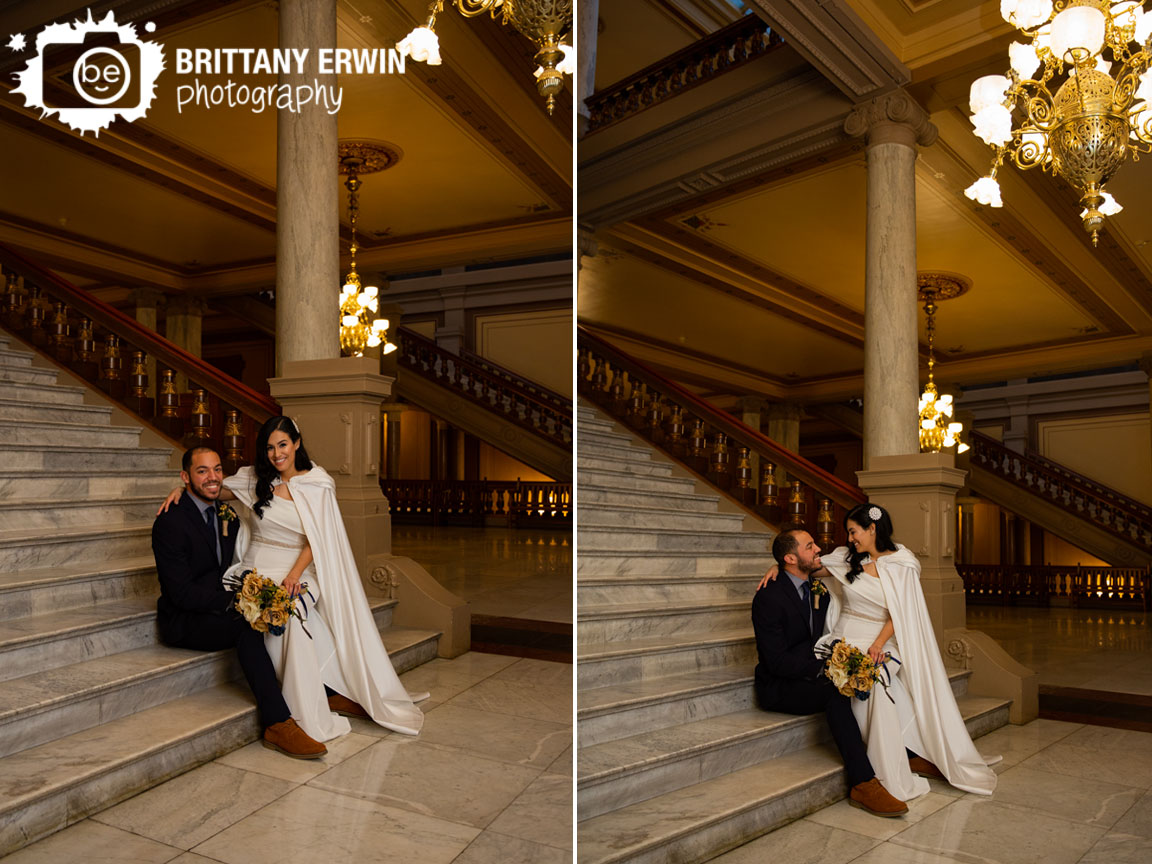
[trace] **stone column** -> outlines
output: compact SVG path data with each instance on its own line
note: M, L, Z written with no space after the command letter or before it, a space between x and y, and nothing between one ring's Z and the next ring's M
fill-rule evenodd
M794 453L798 453L799 445L799 432L800 420L804 410L797 404L789 402L768 404L767 409L767 428L766 435L774 441Z
M582 267L582 259L586 256L590 257L596 255L598 250L598 246L593 229L590 226L578 225L578 274Z
M956 468L951 453L917 453L906 455L874 456L868 468L857 473L859 484L871 501L885 507L892 517L896 540L918 556L921 568L921 584L934 632L946 665L973 670L970 685L973 694L1011 697L1010 719L1014 724L1026 723L1038 716L1038 686L1036 674L1017 662L986 634L966 628L966 608L963 584L955 568L956 544L956 493L964 484L965 471Z
M974 560L974 516L976 499L969 497L957 497L956 502L959 521L958 525L959 537L957 545L957 563L971 564Z
M757 432L761 432L762 412L765 407L764 398L757 396L746 396L741 398L739 404L741 421L747 426ZM753 451L750 455L750 466L753 486L758 489L760 473L759 455Z
M300 361L333 359L340 357L338 309L340 270L338 235L337 114L314 102L299 112L277 111L277 279L276 283L277 375L284 376L287 364ZM336 0L281 0L279 7L279 48L308 48L313 59L319 49L337 46ZM337 75L319 75L311 63L305 75L280 75L281 85L338 87Z
M401 417L407 406L403 404L394 402L386 402L383 408L384 421L386 425L385 440L385 465L383 476L392 480L399 479L401 452Z
M133 290L133 298L135 302L135 320L152 331L158 332L158 306L163 302L165 295L161 290L145 287L138 287ZM146 366L148 377L148 388L147 395L152 398L156 397L157 377L157 364L154 357L148 355Z
M865 302L864 463L867 470L873 457L917 453L919 448L916 407L918 400L918 353L915 194L916 145L929 146L939 133L924 111L907 94L897 90L856 106L846 119L844 128L850 136L867 136L867 206Z
M201 298L184 295L180 295L169 299L167 306L165 333L167 339L188 353L198 358L202 356L202 319L207 306ZM178 393L185 393L188 389L188 380L182 372L175 375L175 385Z
M599 0L581 0L577 5L577 53L576 102L579 118L578 132L581 137L586 133L590 119L590 113L584 101L595 92L595 76L598 23L598 12Z

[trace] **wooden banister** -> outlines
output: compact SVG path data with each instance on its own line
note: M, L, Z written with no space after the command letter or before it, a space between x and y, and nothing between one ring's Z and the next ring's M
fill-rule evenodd
M516 384L522 389L535 395L540 401L548 403L557 411L571 418L571 400L539 383L526 378L518 373L466 349L461 349L460 354L461 358L475 364L495 376Z

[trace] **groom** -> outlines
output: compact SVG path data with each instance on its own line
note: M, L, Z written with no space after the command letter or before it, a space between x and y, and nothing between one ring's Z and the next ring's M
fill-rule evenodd
M308 736L295 722L282 695L271 660L264 646L264 635L253 629L234 607L235 594L222 586L222 577L232 558L236 540L236 526L221 525L217 502L224 476L219 455L209 447L192 447L183 454L181 478L188 493L155 520L152 532L152 545L161 587L157 608L161 641L174 647L211 651L235 647L245 676L257 702L261 721L265 726L264 745L300 759L318 758L327 752L326 747Z
M780 571L780 577L766 583L756 594L751 608L759 660L755 673L755 689L761 709L794 714L825 713L834 739L844 762L850 790L849 803L880 816L897 817L909 811L906 804L892 796L876 778L848 698L840 694L824 673L824 661L814 656L814 647L823 630L828 604L812 597L810 575L821 569L820 550L807 530L789 529L778 534L771 549Z

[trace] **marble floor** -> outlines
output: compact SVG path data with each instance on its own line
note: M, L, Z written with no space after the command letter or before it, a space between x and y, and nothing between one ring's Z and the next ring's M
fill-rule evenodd
M572 586L573 560L571 531L439 526L393 526L393 554L409 557L419 562L448 590L470 602L473 615L572 623Z
M139 864L327 864L346 861L363 864L570 864L572 857L571 665L472 652L451 660L437 659L401 676L409 691L430 690L424 729L417 738L391 733L366 721L352 720L353 732L329 744L329 754L317 761L297 761L253 743L108 809L7 857L4 864L31 864L135 862Z
M911 803L909 815L895 819L878 818L839 802L712 860L711 864L761 864L773 861L791 864L1075 864L1134 864L1152 861L1152 734L1041 719L1024 726L1006 726L976 741L982 754L1002 753L1004 761L995 767L1000 779L993 797L971 795L934 780L931 792Z
M1122 610L969 606L967 616L968 627L988 633L1022 664L1036 671L1041 686L1084 688L1093 690L1152 695L1152 667L1148 659L1152 654L1152 616L1139 610Z

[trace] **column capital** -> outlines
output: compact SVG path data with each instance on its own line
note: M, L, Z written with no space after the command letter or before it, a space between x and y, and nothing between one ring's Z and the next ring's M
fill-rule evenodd
M1141 370L1145 372L1152 381L1152 350L1144 353L1138 362Z
M765 406L768 419L771 421L777 420L798 422L804 415L803 407L799 403L793 402L779 402L777 403L769 403Z
M137 307L149 307L154 308L163 304L166 297L165 293L161 290L149 287L141 286L132 289L132 297Z
M169 315L179 315L202 316L207 310L207 304L204 298L183 294L173 296L168 299L167 307Z
M900 143L913 149L916 145L927 146L933 144L938 136L938 129L929 119L928 114L904 91L896 90L861 103L854 107L845 119L844 129L852 137L867 136L868 146L884 143Z
M593 229L587 226L578 225L578 249L580 257L589 256L595 256L598 251L598 244Z
M738 404L742 413L759 413L763 412L766 402L762 396L750 395L746 395L739 398Z

